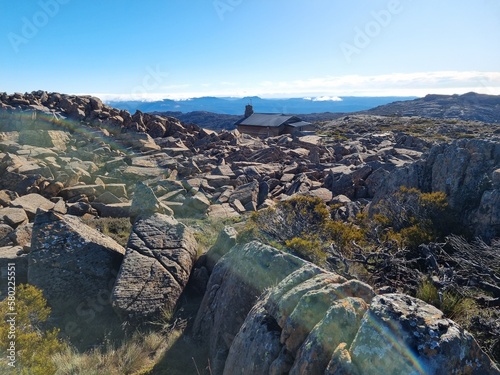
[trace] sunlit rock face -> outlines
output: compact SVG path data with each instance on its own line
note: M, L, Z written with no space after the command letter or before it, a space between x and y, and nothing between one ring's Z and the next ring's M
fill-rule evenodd
M422 301L403 294L391 294L377 295L369 285L356 280L349 280L257 242L241 246L236 246L218 262L212 273L203 302L196 318L194 332L208 347L212 374L293 374L355 374L500 374L498 370L469 333L450 320L445 318L440 310Z

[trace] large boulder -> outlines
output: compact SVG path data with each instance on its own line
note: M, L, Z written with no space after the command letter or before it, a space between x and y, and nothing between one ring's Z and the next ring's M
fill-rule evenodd
M499 370L481 349L472 336L451 320L444 318L443 313L434 307L420 300L402 294L388 294L375 297L372 301L369 310L364 316L357 334L349 350L352 360L360 374L426 374L500 374Z
M205 216L207 212L210 207L210 202L208 198L202 192L198 192L192 196L187 198L184 202L182 206L182 216L189 217L194 217Z
M125 249L110 238L82 223L80 219L68 215L63 216L53 212L44 212L40 211L35 218L32 237L32 246L29 258L28 282L42 289L50 305L56 308L58 304L72 307L74 311L80 303L88 298L95 298L104 290L108 290L109 298L109 285L113 283L123 258Z
M371 206L374 211L378 203L388 197L395 192L402 186L419 189L425 192L436 192L440 191L446 193L450 209L454 211L456 217L461 219L463 225L474 235L489 239L500 235L500 231L498 207L498 191L496 172L500 163L500 143L486 140L468 139L461 139L448 144L437 145L424 154L421 160L397 169L385 177L376 192Z
M124 320L134 323L146 322L159 316L162 311L171 311L175 306L188 281L197 253L197 244L190 230L172 217L156 213L152 215L138 218L134 224L127 246L127 250L112 295L113 306L118 315Z
M450 320L444 318L442 312L420 300L400 294L376 295L371 287L357 280L350 280L256 242L236 246L218 262L213 271L194 326L194 334L200 336L207 345L212 374L232 375L275 374L307 375L340 374L481 374L499 374L498 370L469 334Z
M272 286L302 266L305 261L257 242L252 242L245 245L236 246L217 263L210 278L205 295L194 323L194 334L208 345L209 356L212 367L213 374L222 374L225 361L234 338L240 329L248 313L255 304L260 294L267 288Z

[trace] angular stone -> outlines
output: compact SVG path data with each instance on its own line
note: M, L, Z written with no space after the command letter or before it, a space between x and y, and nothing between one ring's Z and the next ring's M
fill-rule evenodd
M24 225L17 228L14 232L10 233L9 237L13 242L15 246L20 246L26 249L31 247L32 234L33 228L33 223L29 223L29 224Z
M228 203L225 203L221 204L211 205L210 208L208 212L209 217L214 218L227 218L238 217L240 216Z
M4 190L0 190L0 205L7 206L9 206L10 202L14 200L20 196L16 193L12 191Z
M206 179L209 185L215 188L226 186L231 184L231 179L229 176L217 175L206 175L204 178Z
M95 201L91 203L92 206L97 212L100 217L122 218L131 217L130 209L131 209L131 202L126 203L110 204L106 204L95 202Z
M97 211L92 207L90 203L84 202L78 202L73 204L69 204L68 207L67 213L70 215L82 217L86 215L93 215L93 216L97 215Z
M247 211L246 209L238 199L235 199L232 203L232 207L234 207L234 208L237 212L241 214Z
M193 196L188 198L184 201L183 208L183 215L187 217L191 216L202 215L206 214L210 206L210 202L206 196L203 193L199 192Z
M123 170L123 177L132 182L135 181L142 181L162 176L167 179L170 173L170 170L153 167L145 167L129 166Z
M0 222L6 223L8 225L14 228L16 228L21 225L27 224L29 220L27 215L23 208L19 208L9 207L7 208L0 209Z
M321 188L317 189L309 191L309 194L314 197L320 198L322 201L327 203L331 201L333 197L333 196L332 192L328 189L324 188Z
M124 320L136 323L146 322L160 315L163 309L169 311L174 308L182 292L188 281L197 253L197 243L189 229L171 217L159 214L154 214L147 217L141 217L134 224L133 229L127 245L127 251L114 288L112 296L113 306L118 315Z
M78 218L70 216L63 216L53 212L47 212L36 215L33 230L32 250L29 256L29 283L41 288L51 306L58 305L71 305L74 311L83 299L88 298L94 299L113 282L123 258L124 248L110 238L82 223Z
M135 187L134 193L130 210L130 215L132 222L139 216L149 216L155 213L165 213L165 209L161 203L157 198L151 188L142 182L138 182Z
M229 203L236 201L234 200L239 200L243 206L251 202L257 203L259 183L257 181L253 181L247 184L239 186L231 195L229 199Z
M127 198L127 193L126 184L114 183L110 183L105 185L105 190L119 198Z
M13 207L18 207L23 209L26 213L30 219L34 219L38 209L49 210L53 209L55 204L42 196L38 194L29 194L20 197L11 202L10 205Z
M30 145L45 148L53 148L59 151L66 151L68 143L69 143L71 138L69 133L64 131L46 130L24 130L20 132L19 141L20 144Z
M116 196L110 192L109 191L105 191L105 192L97 197L94 201L94 202L106 204L119 204L124 203Z
M236 176L232 169L229 165L225 164L221 165L220 165L215 168L212 173L214 175L226 176L232 178L236 177Z
M69 187L60 191L59 196L63 197L66 201L80 195L86 195L92 201L98 196L104 193L105 187L102 185L79 185L75 186Z
M64 184L58 181L56 182L52 182L48 185L42 190L45 197L54 197L58 195L64 188Z
M5 238L11 233L15 230L10 226L6 224L0 224L0 243Z

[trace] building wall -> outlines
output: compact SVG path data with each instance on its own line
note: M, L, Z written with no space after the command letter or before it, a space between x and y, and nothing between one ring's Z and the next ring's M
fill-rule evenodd
M242 125L238 125L238 130L242 133L248 134L255 137L268 137L277 136L283 133L285 126L277 127L270 127L254 126Z
M286 134L294 134L295 132L310 131L314 131L315 129L314 125L309 125L300 127L286 126L283 133Z

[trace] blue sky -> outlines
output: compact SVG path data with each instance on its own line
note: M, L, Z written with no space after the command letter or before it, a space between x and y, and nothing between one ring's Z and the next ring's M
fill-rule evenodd
M145 99L259 95L263 97L356 96L450 94L474 91L500 95L500 1L495 0L226 0L145 0L141 2L125 0L34 0L10 2L3 1L0 16L0 92L27 92L40 89L75 94L94 94L106 99Z

